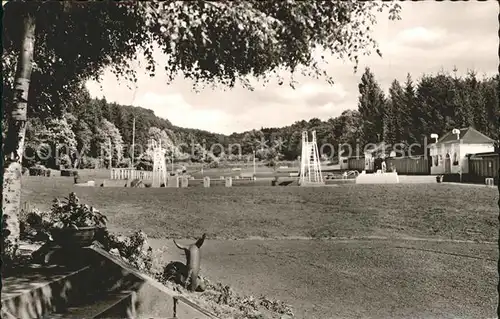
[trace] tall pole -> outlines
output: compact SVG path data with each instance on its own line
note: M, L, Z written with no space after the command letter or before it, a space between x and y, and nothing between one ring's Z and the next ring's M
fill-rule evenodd
M112 147L111 140L112 139L108 138L109 146L109 167L110 171L112 167Z
M201 173L203 177L204 175L204 165L206 158L206 154L204 150L203 155L201 166Z
M171 163L172 175L174 172L174 152L172 152L171 159Z
M256 172L256 161L255 157L256 153L254 149L253 152L253 174L255 178Z
M133 128L132 145L131 163L131 168L135 167L134 166L134 162L135 144L135 117L134 115L133 122Z

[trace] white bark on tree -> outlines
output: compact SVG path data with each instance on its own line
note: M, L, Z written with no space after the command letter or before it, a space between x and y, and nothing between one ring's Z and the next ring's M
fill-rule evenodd
M28 95L32 70L33 59L35 40L35 17L31 14L27 14L23 20L24 31L22 40L20 44L20 48L15 79L15 85L14 89L15 93L6 123L8 128L4 142L4 162L2 198L2 210L3 216L2 235L3 239L2 244L2 255L4 259L4 263L12 260L16 253L18 245L20 232L19 227L19 215L21 207L21 190L22 160L23 156L26 131L27 119Z

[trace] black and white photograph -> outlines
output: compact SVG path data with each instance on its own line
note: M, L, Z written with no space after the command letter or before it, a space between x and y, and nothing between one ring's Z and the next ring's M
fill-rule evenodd
M2 174L1 319L151 319L491 319L500 317L500 198L500 1L222 0L150 1L128 0L74 1L2 0Z

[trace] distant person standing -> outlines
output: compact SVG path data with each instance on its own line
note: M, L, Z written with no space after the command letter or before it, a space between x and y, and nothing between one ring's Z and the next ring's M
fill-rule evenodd
M389 170L391 171L389 172L396 172L396 169L393 163L391 163L390 166Z
M374 161L374 172L377 172L380 168L381 170L381 165L382 159L379 157L377 157Z
M384 159L382 159L381 166L382 173L386 173L387 167L386 168L386 163Z

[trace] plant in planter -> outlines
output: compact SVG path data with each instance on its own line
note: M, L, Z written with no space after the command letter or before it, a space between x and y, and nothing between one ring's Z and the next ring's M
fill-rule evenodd
M99 232L106 228L107 218L96 209L86 204L81 204L73 191L63 202L57 199L54 200L51 211L53 222L51 232L52 237L57 244L61 246L73 246L84 247L92 244Z

